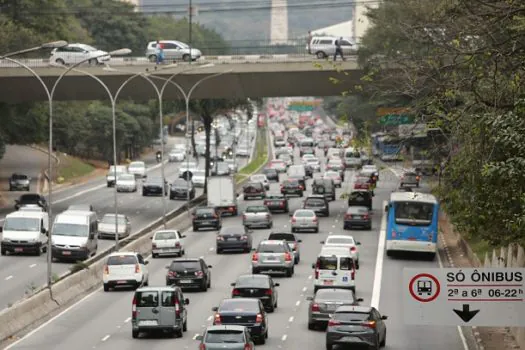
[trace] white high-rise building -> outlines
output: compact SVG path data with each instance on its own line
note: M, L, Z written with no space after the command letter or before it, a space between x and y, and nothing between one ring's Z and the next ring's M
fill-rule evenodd
M360 43L363 36L370 26L371 25L366 14L369 8L377 8L379 5L377 0L362 0L355 3L354 8L354 19L353 24L354 28L353 32L354 36L354 43Z
M287 4L287 0L272 0L271 5L271 17L270 40L272 45L285 44L288 42L288 19Z

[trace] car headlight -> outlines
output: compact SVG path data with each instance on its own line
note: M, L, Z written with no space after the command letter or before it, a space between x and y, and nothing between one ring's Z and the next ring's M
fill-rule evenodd
M7 238L3 238L2 241L3 242L11 242L11 240Z

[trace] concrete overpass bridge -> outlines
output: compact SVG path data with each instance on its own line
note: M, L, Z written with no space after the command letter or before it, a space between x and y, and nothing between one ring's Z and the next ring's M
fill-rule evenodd
M363 72L352 57L343 62L334 62L303 57L295 58L257 58L223 59L216 57L202 62L189 64L183 63L155 70L155 64L141 61L126 60L109 62L111 68L100 66L80 66L78 70L69 72L58 85L54 100L58 101L79 100L104 100L108 98L106 92L94 79L83 72L91 73L99 78L115 93L120 85L127 79L138 72L166 79L175 73L180 73L173 79L187 92L197 82L207 76L219 73L225 73L202 83L195 90L190 98L244 98L298 96L336 96L360 83ZM0 102L15 103L34 101L47 101L47 95L38 80L28 70L0 62ZM128 84L119 95L119 99L129 98L137 101L156 98L152 86L143 79L137 78ZM63 67L52 66L41 61L28 63L50 88L63 71ZM169 100L182 98L177 88L172 87L165 90L164 99ZM165 82L161 79L157 79L159 88ZM332 83L331 78L339 79L339 84ZM194 68L203 63L204 67Z

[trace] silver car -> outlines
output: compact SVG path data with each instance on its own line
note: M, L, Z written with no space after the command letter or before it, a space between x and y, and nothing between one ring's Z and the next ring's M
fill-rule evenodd
M255 205L251 206L248 206L243 214L243 225L248 228L256 227L260 227L273 228L273 222L272 215L270 211L266 206L262 205Z
M298 264L300 261L300 247L299 243L302 243L302 240L298 239L295 234L291 233L279 232L273 232L268 236L268 240L283 240L287 242L290 248L293 251L295 259L295 264Z
M313 210L305 209L297 209L291 216L291 232L294 233L300 231L309 230L313 230L315 234L319 232L319 221L317 216Z
M197 170L193 172L193 175L191 180L193 183L195 188L196 187L204 187L206 182L205 171L203 170Z
M308 309L308 327L311 331L319 325L326 326L331 316L339 306L346 305L359 305L358 303L363 301L362 297L357 299L353 291L337 288L319 289L313 297L305 298L311 302Z
M186 154L185 150L181 149L173 149L175 150L171 150L168 157L169 158L169 162L181 162L185 160Z
M174 40L164 40L159 42L163 45L164 60L169 61L190 61L190 53L191 55L191 59L194 61L200 58L202 54L200 50L194 48L190 48L187 44ZM146 56L150 62L156 62L157 58L157 51L156 47L157 43L156 41L152 41L148 43L146 51Z
M323 176L324 179L333 180L335 187L337 187L341 188L342 186L342 179L339 172L337 171L326 171Z
M288 278L294 274L294 255L287 242L280 240L265 240L260 242L258 247L253 254L252 259L252 274L258 274L262 272L284 272Z
M116 225L115 214L105 214L98 224L99 238L108 238L115 239ZM131 224L128 217L124 215L118 213L118 222L117 220L118 232L119 238L126 237L130 235L131 231Z
M131 174L122 174L117 177L116 183L115 187L116 185L117 192L136 192L137 190L137 183L135 177L135 175Z

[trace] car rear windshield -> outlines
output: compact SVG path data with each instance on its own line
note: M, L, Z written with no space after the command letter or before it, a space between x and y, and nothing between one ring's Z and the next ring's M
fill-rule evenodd
M333 317L337 320L341 321L350 322L360 322L365 321L369 319L369 315L368 313L348 312L336 312Z
M311 211L308 211L304 210L302 211L296 211L294 215L296 217L314 217L315 215L315 213Z
M26 175L14 174L12 177L13 180L25 180L29 178Z
M237 299L235 300L230 300L224 301L220 307L219 312L223 311L234 312L260 312L259 308L258 301Z
M259 244L258 251L260 253L282 253L286 252L286 248L285 248L284 244L261 244L260 246Z
M319 257L318 260L318 268L321 270L336 270L337 268L337 257Z
M324 207L325 205L325 201L321 199L307 199L305 202L305 206L312 207Z
M165 231L163 232L157 232L155 235L155 240L166 240L177 239L177 235L176 232L172 231Z
M193 271L202 269L201 268L201 264L197 261L175 261L171 263L170 268L171 271L182 271L189 270Z
M320 289L316 294L315 299L318 301L343 301L349 303L355 302L354 301L354 296L352 291L344 290L338 290Z
M133 265L137 264L137 259L135 256L131 255L123 255L117 256L119 255L115 256L111 256L108 258L107 265Z
M245 342L244 335L243 331L239 330L211 330L206 333L205 343L216 344L223 344L221 343L230 344L234 344L239 343L243 344Z
M244 227L240 226L233 226L231 227L223 227L220 232L221 235L243 235L245 234L245 230Z
M39 201L41 199L40 195L34 194L25 194L27 195L23 195L20 197L21 201Z
M158 305L158 292L154 291L145 291L143 292L137 292L135 295L137 306L138 307L157 307Z
M197 209L195 213L200 216L213 216L215 213L214 209L208 208L205 208L201 209Z
M268 210L266 206L249 206L248 208L247 206L246 212L249 213L267 212L268 212Z
M326 241L327 244L344 244L342 245L354 244L354 242L353 238L349 237L347 238L328 238Z
M237 279L235 286L237 288L269 288L269 282L268 278L252 277L241 277Z
M295 237L291 234L283 233L273 233L269 235L268 239L273 240L285 240L289 242L294 242L296 241Z

